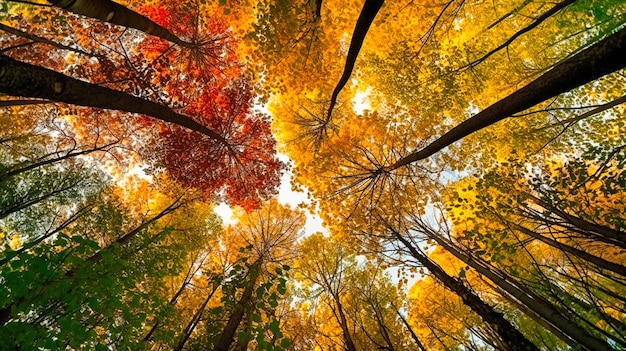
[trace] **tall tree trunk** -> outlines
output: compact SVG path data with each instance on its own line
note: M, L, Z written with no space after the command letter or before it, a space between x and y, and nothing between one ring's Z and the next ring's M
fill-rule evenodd
M183 335L179 341L177 345L173 350L178 351L182 350L185 345L198 324L205 309L208 303L220 285L216 279L213 284L211 292L207 296L192 318L192 320L188 323L183 332Z
M82 180L82 179L72 183L53 190L45 194L33 199L27 200L21 203L15 203L3 208L0 208L0 220L10 215L11 214L19 211L46 200L56 195L60 194L73 188L79 184Z
M597 266L598 267L626 277L626 266L606 260L602 258L589 253L545 236L523 226L515 224L510 224L515 228L519 230L523 233L548 245Z
M34 98L39 98L81 106L123 111L131 113L143 114L170 123L176 124L205 135L225 146L229 146L227 141L216 132L196 122L190 118L180 114L167 107L126 93L79 80L45 68L18 61L0 53L0 92L13 96L18 96Z
M14 35L26 38L34 42L46 44L59 49L66 50L85 55L91 57L100 57L98 55L66 45L55 42L48 39L31 34L12 27L8 26L4 24L0 23L0 30L1 30ZM43 101L39 103L44 103Z
M137 29L147 34L153 35L185 47L191 46L189 43L184 41L165 28L159 25L148 18L130 9L110 0L47 0L51 3L56 6L77 14L129 28Z
M362 46L366 35L372 23L385 0L366 0L358 18L353 32L350 45L346 59L344 70L331 96L330 103L328 111L327 120L331 119L332 112L336 103L339 94L348 81L354 68L357 57ZM321 6L321 1L319 3Z
M183 205L181 201L184 195L184 193L177 198L167 207L159 212L157 215L147 220L137 227L121 236L110 246L102 249L97 252L85 260L85 263L82 267L86 265L92 266L102 261L104 252L110 249L114 244L121 247L127 244L141 232L149 226L165 216L175 211ZM73 276L80 270L77 268L67 272L66 276Z
M346 351L357 351L356 347L352 338L348 325L347 319L344 312L342 303L341 303L339 294L332 294L334 301L335 299L335 304L338 320L341 327Z
M447 274L443 269L430 259L397 231L393 230L394 237L398 240L408 249L412 256L416 259L439 281L449 290L458 295L463 301L470 308L481 317L484 322L491 326L498 335L505 346L512 351L538 351L539 349L522 334L508 321L504 318L502 314L497 312L473 292L463 284L463 282Z
M417 161L430 157L442 149L463 138L475 132L491 125L516 113L527 109L541 102L623 68L626 67L626 27L600 41L579 53L563 61L541 76L525 86L458 125L425 147L402 158L390 166L385 167L385 171L392 171Z
M53 230L49 230L48 232L34 240L27 243L17 250L8 252L5 256L0 259L0 267L6 264L15 257L20 255L26 251L36 246L47 239L52 237L67 227L72 223L84 215L85 213L93 208L93 205L86 205L75 212Z
M393 306L396 311L397 314L405 327L409 332L413 340L421 351L427 351L427 350L423 344L419 339L419 338L415 333L413 329L397 307Z
M380 304L374 305L374 303L370 302L371 307L374 312L377 323L381 336L385 341L387 345L386 348L388 351L395 351L395 348L389 334L389 329L385 323L384 318L380 309Z
M550 211L550 215L556 216L564 221L564 225L570 224L574 229L578 229L580 233L585 235L593 239L608 243L626 250L626 233L606 226L588 221L575 215L570 214L566 211L557 207L549 202L534 196L528 193L524 193L531 201L545 209ZM549 217L532 216L541 221L553 222ZM553 223L559 224L557 221Z
M573 347L582 347L583 350L592 351L610 351L615 350L607 342L592 335L586 330L568 318L551 303L544 298L536 294L526 287L518 285L516 281L505 273L498 270L481 259L470 255L457 247L441 235L420 224L420 228L427 237L433 240L447 251L506 291L509 295L518 300L561 331L571 339L562 339L564 342L569 343ZM574 339L575 343L571 342Z
M190 265L188 270L181 284L177 290L173 295L168 302L170 306L174 306L189 284L191 283L192 279L196 274L201 269L202 265L208 256L208 253L201 253L197 253L195 258ZM144 338L144 340L149 341L151 340L152 336L160 324L158 317L149 331ZM201 254L203 257L200 263L196 264L197 261ZM215 275L214 277L214 282L213 286L218 285L215 282Z
M35 162L23 167L7 171L6 173L0 173L0 182L10 177L18 175L36 168L55 163L70 159L75 157L82 156L101 151L106 151L118 142L113 142L108 144L84 150L73 152L70 150L64 150L65 155L47 159L41 160L41 158L38 159L42 161ZM55 152L52 154L58 154L61 152ZM43 157L51 156L49 154Z
M235 307L213 349L213 351L228 351L232 343L233 343L236 331L243 319L245 312L250 306L258 277L260 276L261 266L261 261L259 260L250 265L249 272L249 277L241 297Z
M516 39L520 36L524 34L537 27L547 19L554 15L566 7L570 5L577 0L565 0L559 3L558 3L547 11L536 18L527 26L523 28L515 33L503 43L478 59L474 60L463 68L468 68L473 67L481 63L495 53L505 48L509 45Z

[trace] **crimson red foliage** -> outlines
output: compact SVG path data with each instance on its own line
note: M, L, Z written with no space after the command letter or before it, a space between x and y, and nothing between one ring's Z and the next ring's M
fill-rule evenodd
M124 147L137 148L154 171L165 169L175 179L185 185L201 189L207 198L221 199L249 210L257 206L260 201L275 194L285 165L277 159L275 140L271 133L269 116L255 110L252 88L243 76L234 49L236 42L223 18L212 16L205 22L196 19L197 9L189 7L190 3L167 1L134 9L193 45L182 47L154 37L67 13L57 8L45 8L39 13L40 23L31 18L16 17L12 23L22 30L94 53L90 56L74 52L70 56L66 50L42 44L20 46L26 39L11 35L0 38L3 47L17 46L7 52L14 58L49 68L95 84L100 84L169 106L217 132L226 140L226 144L176 125L167 124L146 116L136 116L129 118L127 114L78 108L73 119L79 133L86 138L103 138L103 133L109 133L111 138L118 138L134 131L135 137L129 137ZM54 24L52 19L62 15L66 21ZM88 132L92 126L99 126L97 135Z
M269 198L276 193L285 164L276 158L276 142L271 132L269 116L254 110L252 90L245 79L235 79L228 86L201 97L197 103L189 106L185 111L189 116L196 116L197 121L219 132L227 141L230 146L225 146L201 134L177 126L161 124L158 133L159 137L144 149L144 154L152 160L154 165L165 167L173 178L185 185L201 189L207 197L219 196L221 200L250 210L259 205L260 200Z

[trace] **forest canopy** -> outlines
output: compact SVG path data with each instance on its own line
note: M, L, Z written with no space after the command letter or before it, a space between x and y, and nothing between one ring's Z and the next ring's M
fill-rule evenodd
M626 3L622 0L492 0L397 1L275 0L115 0L5 0L0 3L0 350L116 350L437 351L626 350ZM287 186L308 198L300 204L278 196ZM217 206L231 208L232 219L217 215ZM311 228L312 216L323 222L323 228Z

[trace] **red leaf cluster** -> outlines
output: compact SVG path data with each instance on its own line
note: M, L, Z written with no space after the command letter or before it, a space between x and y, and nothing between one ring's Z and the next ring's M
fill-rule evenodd
M44 8L37 15L38 20L21 16L11 18L11 25L22 30L89 53L74 52L40 43L19 46L30 41L20 36L7 35L0 38L3 47L16 46L6 52L15 58L56 70L83 80L102 85L169 106L222 135L227 143L221 143L202 134L144 116L128 119L127 114L89 109L76 109L72 119L78 133L84 138L125 140L125 147L138 151L155 171L165 169L175 179L186 185L201 189L207 198L221 199L249 210L257 206L260 201L276 193L285 165L276 158L276 145L270 129L270 121L268 116L255 110L252 88L242 76L240 64L234 51L236 42L223 18L212 16L207 20L199 19L197 8L189 8L189 3L167 1L132 9L170 30L190 45L177 45L146 34L64 12L57 8ZM64 19L56 25L53 20L58 15ZM135 137L127 137L129 133L134 133Z
M166 168L171 176L184 185L199 188L208 198L218 196L220 200L251 210L259 205L260 200L269 198L276 193L281 174L286 166L276 158L276 142L271 132L269 116L254 110L252 89L245 79L235 79L228 86L201 97L198 102L185 109L185 114L196 116L197 121L219 132L228 141L228 146L222 144L201 134L176 126L162 124L157 132L159 137L152 140L154 144L146 145L143 153L156 165Z

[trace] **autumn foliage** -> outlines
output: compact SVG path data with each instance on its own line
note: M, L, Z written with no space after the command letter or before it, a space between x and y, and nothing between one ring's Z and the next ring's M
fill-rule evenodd
M269 198L275 191L284 165L275 158L275 143L269 127L269 117L254 110L254 98L251 85L242 73L234 51L236 43L224 19L217 16L204 20L197 8L185 3L169 3L152 6L144 5L139 11L191 43L190 47L182 47L147 34L144 40L134 40L138 33L129 33L109 24L94 21L88 26L84 25L85 18L64 14L58 15L49 9L35 8L41 18L60 18L62 25L53 40L63 41L62 35L70 36L85 49L93 53L93 57L74 52L64 57L41 44L25 49L18 47L10 52L13 57L64 71L91 82L127 92L155 102L167 104L187 116L221 135L221 142L174 125L167 125L146 116L132 118L138 127L135 132L145 135L147 139L139 145L130 146L149 162L149 168L154 171L165 169L176 179L186 185L199 187L207 198L224 200L249 209L258 206L260 200ZM77 126L94 124L93 117L98 114L81 111L72 119ZM4 46L11 47L22 43L27 39L14 36L6 36ZM15 26L25 22L15 13L7 17ZM109 127L126 125L121 121L114 123L107 121ZM27 28L31 33L43 32L44 28ZM128 118L121 114L112 114L111 119ZM112 128L108 133L115 135L122 133ZM90 128L83 128L87 134Z
M70 1L0 1L0 349L284 351L438 350L523 351L550 350L614 351L626 349L626 160L625 107L626 3L622 0L381 1L298 0ZM284 191L288 172L295 195Z

